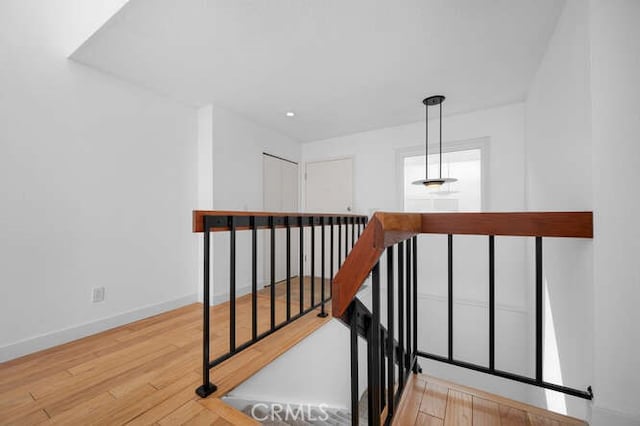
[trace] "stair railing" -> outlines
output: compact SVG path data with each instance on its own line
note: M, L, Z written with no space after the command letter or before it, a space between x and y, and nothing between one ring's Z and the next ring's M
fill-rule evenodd
M358 215L217 211L193 211L193 233L203 233L203 352L202 367L203 383L195 392L204 399L218 389L210 380L210 369L266 337L319 307L318 316L327 317L326 302L331 299L334 271L340 267L355 243L367 222L367 217ZM211 297L211 261L213 257L211 234L218 232L229 232L229 282L221 283L229 289L229 311L228 350L211 361L211 319L210 315ZM239 252L251 257L251 338L239 344L236 337L237 315L236 261ZM266 230L270 233L269 264L269 329L259 334L258 319L258 255L259 251L258 230ZM286 260L285 296L286 318L278 323L276 315L276 259L283 255ZM299 297L297 313L292 312L292 282L291 267L293 251L291 237L297 227L299 234L299 280ZM238 250L236 232L251 232L251 248L245 251ZM304 268L306 252L310 254L310 278L306 280L310 285L310 303L305 302ZM278 253L276 247L276 229L284 229L286 233L286 247L283 253ZM316 231L320 230L320 277L316 277ZM306 251L304 242L305 228L310 230L310 247ZM329 293L325 287L325 270L329 261ZM316 300L316 278L320 278L320 300ZM328 227L328 239L326 233Z
M542 237L593 238L593 220L591 212L520 212L512 213L375 213L333 281L332 313L351 329L351 395L352 425L359 425L358 406L360 394L358 387L358 335L367 341L368 421L370 425L391 424L410 373L419 371L418 356L590 400L594 397L590 385L586 391L547 382L543 378L543 286ZM496 236L522 236L535 238L535 331L535 377L528 377L497 369L495 363L495 257L494 248ZM485 366L457 360L453 354L453 236L460 235L484 235L488 237L489 269L489 365ZM417 341L418 321L417 291L419 278L417 266L419 234L446 234L448 239L448 353L445 357L419 350ZM387 266L387 329L380 323L380 258L386 249ZM369 275L371 279L371 311L355 296ZM394 324L396 308L398 312L398 325Z

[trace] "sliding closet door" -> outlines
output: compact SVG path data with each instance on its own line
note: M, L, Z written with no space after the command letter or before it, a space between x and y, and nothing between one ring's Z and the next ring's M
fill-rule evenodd
M264 210L271 212L286 212L294 213L298 211L299 183L298 163L274 157L264 153L263 158L263 184ZM284 280L286 276L286 231L279 228L276 232L276 282ZM298 274L298 228L293 228L291 234L291 273L293 277ZM268 256L265 260L264 273L266 284L269 284L270 276L270 262ZM265 252L269 256L270 250L270 236L268 232L264 232Z

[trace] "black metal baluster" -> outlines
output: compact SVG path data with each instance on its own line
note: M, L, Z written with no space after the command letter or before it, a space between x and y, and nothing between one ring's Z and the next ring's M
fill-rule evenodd
M414 352L413 357L417 358L418 346L417 338L418 316L417 312L418 308L417 304L418 302L418 289L417 285L418 281L417 274L417 236L414 236L412 240L413 244L412 268L413 270L413 296L414 294L413 303L413 348ZM419 368L417 360L411 362L414 362L413 369L414 373L418 374Z
M271 331L275 330L275 287L276 281L275 276L275 252L276 248L275 239L275 218L271 215L269 219L270 227L270 233L271 237L270 242L270 280L271 284L270 293L270 321Z
M406 298L405 309L406 319L405 323L406 339L406 343L405 366L407 373L410 371L411 365L411 356L412 352L411 347L411 318L412 306L411 302L412 298L411 289L412 289L411 274L411 245L408 239L405 244L406 253L405 274Z
M311 280L310 297L311 307L315 307L315 247L315 217L311 217L311 259L310 257Z
M351 223L351 249L353 249L355 242L355 218L352 218L350 219Z
M399 352L398 369L398 380L400 389L404 387L404 370L405 348L405 341L404 343L405 333L404 323L405 317L405 308L404 304L405 300L404 260L404 243L400 242L398 245L398 281L397 285L398 289L398 338L400 353Z
M344 243L345 261L349 253L349 218L345 216L344 221Z
M386 334L384 330L380 326L380 333L379 358L380 362L379 371L380 377L379 381L380 385L380 395L381 411L384 410L387 403L386 398L387 394L386 391L387 387L386 382L386 365L385 361L386 347ZM389 418L388 415L387 413L387 418Z
M491 371L495 370L495 245L494 236L490 234L489 239L489 368Z
M450 233L448 236L448 359L453 361L453 237Z
M304 311L304 233L303 218L301 215L299 218L299 283L299 310L300 316Z
M286 319L288 322L291 318L291 236L290 217L285 217L286 231Z
M495 366L495 295L495 237L490 235L490 289L490 312L490 329L494 330L490 332L490 357L489 367L453 359L452 352L452 333L449 334L449 357L437 355L418 350L417 354L422 357L492 375L544 388L589 400L593 400L593 391L590 385L584 391L544 381L543 357L544 351L544 344L543 340L544 334L544 312L543 308L544 298L543 254L542 237L535 237L535 368L535 377L528 377L499 370ZM449 330L452 330L452 275L451 271L452 257L452 239L450 234L449 242ZM417 257L414 250L414 268ZM415 365L414 372L419 370L419 366ZM416 273L414 273L414 281L416 278ZM413 323L417 324L415 318ZM417 294L416 289L413 294ZM414 340L416 335L414 330ZM417 348L416 343L413 348Z
M338 267L339 269L342 265L342 243L341 245L342 239L342 228L341 226L342 218L337 218L338 230L338 239L337 243L338 247Z
M377 263L372 270L372 312L368 335L368 408L368 414L369 424L376 426L380 424L380 402L381 396L379 367L380 369L379 351L380 339L380 278L379 263Z
M229 339L229 351L234 352L236 348L236 220L234 216L229 216L230 247L230 291L229 296L230 316Z
M210 382L210 359L209 361L210 353L210 227L206 216L203 218L204 226L204 255L203 303L203 384L195 390L200 397L204 398L216 391L217 387Z
M333 290L334 268L334 259L335 255L334 250L334 217L329 218L330 222L330 293L329 297L332 298L333 294Z
M358 345L357 318L358 314L355 303L352 303L351 319L350 324L350 348L351 360L350 364L351 368L351 410L352 426L359 426L359 403L358 370Z
M394 294L395 290L394 281L394 246L387 247L387 328L388 332L387 347L387 390L388 412L391 417L394 413L394 393L395 375L394 346L394 329L395 325L394 316Z
M252 321L252 340L255 342L257 339L257 230L256 217L251 215L250 221L251 225L252 237L252 293L251 297Z
M345 218L344 223L345 223L345 227L344 234L345 235L344 244L345 260L349 253L348 238L348 218Z
M535 244L536 284L535 294L536 306L536 382L542 383L543 379L543 266L542 237L535 237Z
M320 317L324 317L328 316L325 310L325 249L325 223L324 217L320 217L321 233L321 312L317 315Z

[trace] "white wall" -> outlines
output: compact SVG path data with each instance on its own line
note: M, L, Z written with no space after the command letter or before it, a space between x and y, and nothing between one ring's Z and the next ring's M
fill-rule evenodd
M527 209L534 211L566 211L593 210L591 144L590 59L588 15L587 3L577 0L571 0L566 3L546 52L528 92L525 105L526 121L526 181ZM586 240L545 238L543 242L544 260L544 283L548 297L548 304L545 310L545 334L544 378L548 381L584 390L593 383L592 369L593 325L592 307L593 303L593 241ZM536 391L537 403L560 412L584 418L588 417L589 405L584 400L549 391Z
M196 200L196 111L66 60L70 37L73 41L81 2L71 1L4 1L0 7L0 322L0 361L191 301L195 301L195 237L190 234L190 212ZM91 288L105 286L105 302L91 304Z
M527 208L535 210L594 210L594 240L587 241L548 242L545 248L545 277L554 318L562 380L567 386L582 387L592 383L595 394L592 413L579 402L568 397L564 403L569 414L590 416L593 425L613 425L640 424L640 413L636 391L640 385L640 346L637 336L639 287L640 277L635 256L640 250L640 229L634 217L640 203L635 195L640 175L636 162L640 156L637 140L640 130L640 106L637 76L640 71L640 4L632 1L582 1L567 2L555 33L528 95L526 106ZM557 405L557 397L550 400Z
M424 145L424 123L413 123L406 125L302 144L302 157L305 162L333 158L352 157L354 162L354 212L368 214L378 210L397 211L402 209L401 189L399 183L398 154ZM445 116L443 122L445 147L453 142L480 139L488 141L487 197L484 209L494 211L519 211L525 208L524 184L524 104L514 104L461 115ZM528 375L532 367L531 352L530 298L526 276L526 240L519 238L496 238L497 332L498 345L496 359L499 368ZM488 244L486 237L456 236L454 240L454 351L457 358L486 364L488 360ZM420 236L419 241L419 276L430 278L419 283L419 313L430 313L419 319L419 347L426 351L443 354L446 350L446 327L440 327L446 320L446 236ZM467 374L465 383L523 400L530 400L529 389L524 386L481 375ZM429 373L455 379L455 373L441 364L422 361ZM382 263L381 277L386 277L385 262Z
M594 0L590 2L591 54L591 78L593 166L593 193L595 209L594 241L595 325L595 350L594 389L595 395L594 424L614 424L611 419L616 418L619 424L623 424L623 418L628 418L627 424L640 424L640 406L637 392L640 387L640 344L638 324L640 324L640 270L637 259L640 248L640 226L637 219L640 202L638 196L640 145L640 87L637 82L640 70L640 3L636 1L612 0ZM617 412L623 415L613 417Z
M590 52L589 45L588 8L583 1L569 0L566 4L542 61L528 92L525 104L526 128L527 203L529 208L545 211L588 210L592 209L591 161Z
M324 160L330 158L353 157L354 163L354 212L368 214L377 210L397 211L402 207L396 176L396 154L398 150L424 147L424 121L395 127L387 128L302 144L302 158L304 162ZM490 164L489 177L489 198L485 210L500 211L509 211L520 210L524 207L524 194L522 190L524 179L524 156L523 145L524 107L521 103L459 115L447 116L443 117L443 143L486 137L490 138L489 148ZM418 101L415 108L423 108L422 104Z
M215 105L212 110L213 116L213 202L216 209L223 210L259 210L263 209L262 164L262 153L265 152L294 161L298 161L300 157L300 145L294 140L277 132L249 120L231 111Z
M206 156L211 156L211 162L201 161L201 179L213 179L210 188L207 182L202 183L204 197L201 208L220 210L263 211L263 151L293 161L300 161L300 144L290 138L247 119L225 108L216 105L200 108L199 115L201 145ZM217 303L228 299L229 283L229 233L214 233L212 251L212 269L213 301ZM250 257L251 241L249 232L238 232L237 237L237 295L250 291L251 277ZM263 261L267 231L258 231L258 248L259 256L258 279L260 288L265 283ZM206 193L211 190L211 204L207 206Z
M351 396L350 349L350 330L337 320L332 320L275 360L268 366L260 371L229 393L228 397L248 401L261 401L296 404L309 404L313 406L324 404L334 408L349 409ZM359 338L359 393L365 393L367 380L366 371L366 342Z

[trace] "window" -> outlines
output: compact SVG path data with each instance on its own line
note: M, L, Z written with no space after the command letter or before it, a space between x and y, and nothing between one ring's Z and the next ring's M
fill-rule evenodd
M464 148L460 147L443 151L442 162L442 177L457 177L457 182L447 183L439 187L428 188L420 185L413 185L412 182L424 178L425 168L425 155L406 154L401 156L403 175L403 207L405 212L444 212L467 211L481 211L483 207L482 203L483 195L483 150L479 143L474 146L468 145ZM429 177L437 177L439 173L439 154L429 154Z

